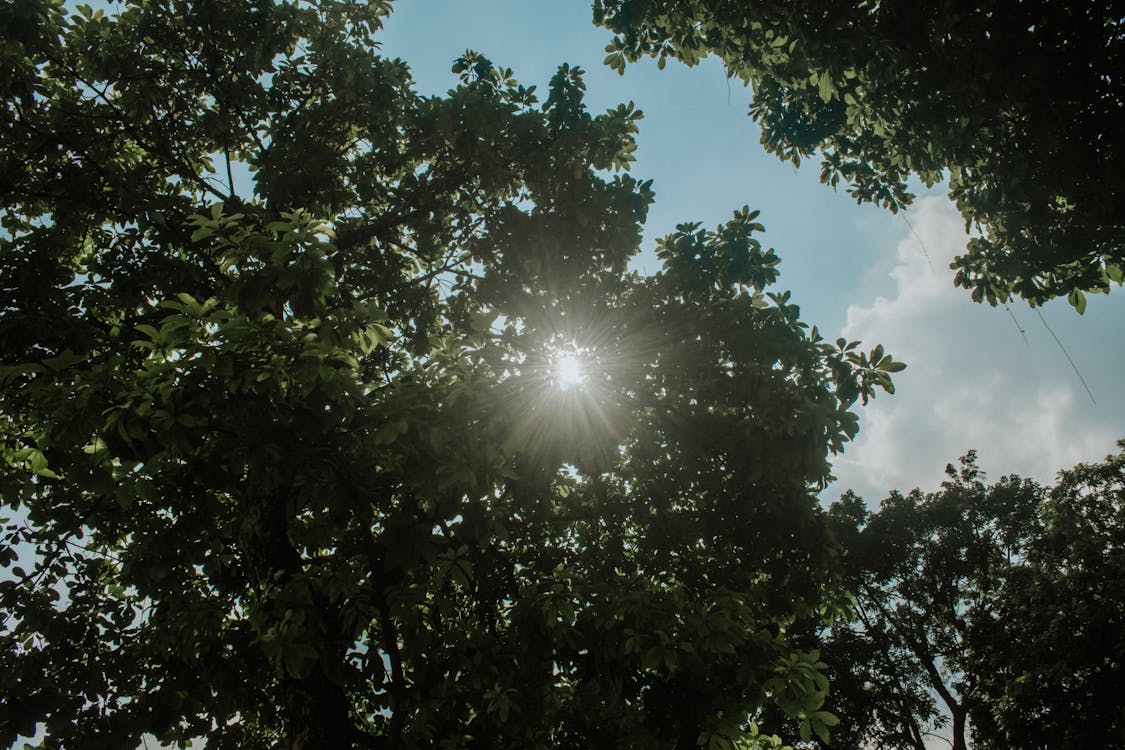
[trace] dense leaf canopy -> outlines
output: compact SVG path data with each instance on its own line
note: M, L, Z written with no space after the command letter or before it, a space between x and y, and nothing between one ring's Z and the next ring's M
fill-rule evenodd
M714 231L686 223L658 246L664 270L646 278L627 271L653 193L626 173L639 114L628 104L595 116L584 109L582 71L563 65L541 95L472 52L453 64L461 83L442 98L416 95L406 64L376 54L386 3L132 0L108 15L47 0L0 5L0 181L0 457L0 492L8 512L0 548L0 745L37 732L44 747L135 748L145 732L166 743L205 736L207 748L747 747L768 742L749 721L770 703L826 736L824 664L786 639L786 625L839 607L839 581L815 491L828 478L828 460L858 429L853 407L902 368L881 350L826 343L804 326L788 296L764 291L777 279L777 255L761 246L756 213L743 209ZM584 372L563 384L552 363L564 355Z
M833 186L843 182L856 198L897 210L911 202L906 180L913 174L930 186L948 177L950 192L969 226L982 231L955 262L957 284L995 305L1017 294L1033 304L1066 295L1081 312L1085 306L1084 291L1105 291L1125 278L1125 180L1118 166L1125 154L1125 7L1114 0L1068 3L1049 0L921 3L878 0L835 0L743 2L736 0L595 0L595 20L615 32L606 62L618 69L643 55L695 64L710 53L722 59L730 75L754 87L751 114L762 130L761 142L771 152L796 164L817 152L823 158L821 180Z

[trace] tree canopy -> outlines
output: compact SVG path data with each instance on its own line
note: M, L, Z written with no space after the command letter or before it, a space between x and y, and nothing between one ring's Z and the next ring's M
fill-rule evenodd
M628 271L653 192L627 173L640 113L627 104L595 116L584 108L582 70L562 65L542 95L473 52L453 63L461 83L441 98L417 95L406 63L378 55L377 37L388 3L130 0L110 14L47 0L0 6L0 195L0 495L8 512L0 543L0 744L37 733L41 747L135 748L145 732L168 744L205 736L207 748L735 748L775 743L753 720L769 704L799 721L803 736L828 736L824 663L789 640L786 627L800 618L830 617L844 605L826 520L814 497L829 475L828 457L857 433L856 400L866 400L902 367L879 347L861 354L855 342L824 342L785 293L772 293L779 257L761 244L757 213L744 209L713 231L687 222L657 247L664 268L650 277ZM560 375L563 358L583 373Z
M857 601L857 621L835 631L833 640L868 644L874 658L861 663L859 682L876 684L888 695L882 705L869 705L869 714L854 723L884 746L925 750L927 733L946 726L954 750L965 750L969 743L967 695L978 672L972 665L971 623L990 616L1008 564L1022 550L1037 513L1042 489L1032 482L1011 476L987 486L971 453L957 467L947 467L948 479L938 492L892 493L873 515L864 512L858 498L847 494L832 510L839 529L860 521L845 543L847 566Z
M1125 441L1119 441L1119 452L1098 463L1084 463L1061 473L1057 484L1045 494L1020 555L1014 559L990 608L992 616L976 618L966 663L973 675L968 701L978 747L989 749L1053 747L1076 750L1094 745L1118 746L1125 742L1125 721L1117 697L1125 687L1125 585L1120 574L1125 560Z
M1085 309L1085 292L1105 292L1125 279L1125 223L1122 218L1125 182L1117 165L1123 157L1121 134L1125 128L1125 14L1117 1L1057 2L910 3L881 1L739 2L724 0L594 0L595 20L615 33L606 62L617 69L647 54L662 65L669 56L693 65L711 53L723 60L729 75L753 86L752 114L766 149L795 164L817 153L822 158L821 181L833 186L844 183L853 196L897 211L912 201L906 182L912 174L931 186L948 177L950 193L969 227L981 230L954 264L957 284L971 291L974 300L998 304L1017 294L1033 305L1065 295L1080 312Z
M830 510L831 525L842 548L846 585L857 597L854 617L825 629L795 626L795 642L822 652L833 689L828 706L842 722L832 739L843 747L875 747L898 750L926 750L940 736L958 750L1030 750L1121 745L1125 738L1119 703L1125 608L1125 589L1116 573L1122 563L1125 486L1125 443L1118 454L1062 472L1053 488L1011 475L987 484L971 453L947 470L948 479L937 492L892 493L871 513L854 494L846 493Z

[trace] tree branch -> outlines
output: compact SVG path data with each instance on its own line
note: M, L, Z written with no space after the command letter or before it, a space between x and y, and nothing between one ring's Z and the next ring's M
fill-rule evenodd
M104 91L99 89L88 82L69 66L62 65L74 77L76 81L95 93L98 98L113 112L123 130L127 134L140 146L151 154L159 158L175 170L178 175L194 184L202 191L210 194L224 202L234 201L234 195L226 195L212 186L194 170L189 168L173 154L169 154L151 144L132 127L129 121L106 95Z
M381 633L385 649L391 664L391 676L392 714L388 733L390 737L390 747L397 747L404 727L406 712L402 704L407 686L404 674L397 633L384 595L380 595L378 606Z

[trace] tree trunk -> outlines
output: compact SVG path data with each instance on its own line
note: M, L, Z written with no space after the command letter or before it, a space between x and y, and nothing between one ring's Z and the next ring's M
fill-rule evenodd
M355 728L350 713L350 702L342 686L328 677L323 668L324 659L343 659L342 641L337 614L327 603L313 599L319 609L325 631L322 638L318 662L307 677L297 678L286 674L282 679L283 706L287 738L283 746L290 750L309 750L322 747L349 750L363 744L363 735ZM267 582L287 583L300 571L302 562L299 554L289 541L285 499L273 494L248 499L240 530L239 541L245 572L255 587Z
M318 666L309 677L302 679L286 679L288 702L286 708L287 717L288 750L311 750L315 748L338 748L346 750L356 747L361 734L354 728L349 712L349 700L340 686L328 680Z
M967 750L966 737L966 712L964 708L958 707L952 711L952 750Z

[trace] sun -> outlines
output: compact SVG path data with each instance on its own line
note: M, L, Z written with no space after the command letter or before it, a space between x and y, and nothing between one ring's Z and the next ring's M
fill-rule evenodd
M585 382L587 375L583 358L576 352L562 352L555 358L552 367L552 376L558 387L562 390L568 390L580 386Z

